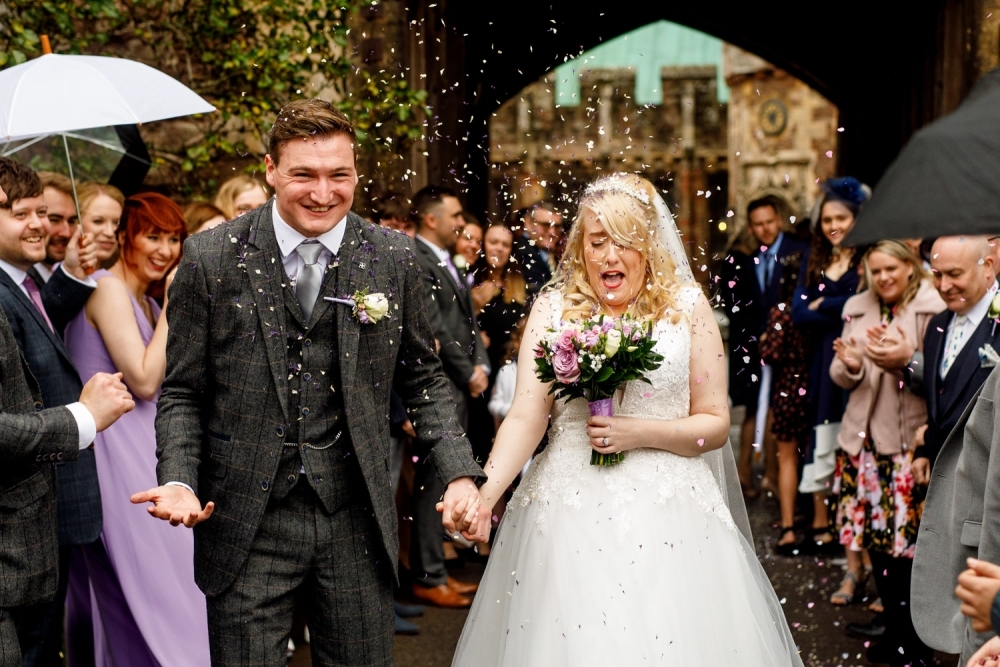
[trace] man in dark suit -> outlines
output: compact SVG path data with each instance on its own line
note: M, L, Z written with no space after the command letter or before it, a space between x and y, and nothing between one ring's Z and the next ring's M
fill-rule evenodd
M451 256L464 223L462 204L454 191L441 187L429 186L416 193L412 203L417 225L416 253L421 272L427 312L434 335L440 346L439 355L448 378L459 422L463 428L468 428L470 397L481 395L486 390L490 371L485 347L481 338L464 271L456 268ZM443 536L435 507L444 487L432 458L424 456L417 466L413 499L413 530L410 560L414 596L427 603L448 607L468 607L472 602L466 595L477 590L474 584L463 584L448 576L444 563Z
M803 254L807 249L806 244L784 233L784 221L779 204L771 197L766 196L751 201L746 208L752 247L746 253L734 252L723 261L720 276L722 300L729 318L730 393L735 405L745 405L746 414L741 433L739 474L742 486L752 494L751 457L763 371L758 349L758 341L765 328L770 310L778 302L785 259L794 254ZM772 483L777 483L776 448L768 450L768 477Z
M985 237L940 237L932 247L931 262L935 283L948 309L931 320L925 335L923 361L923 389L927 400L929 419L925 434L914 455L912 468L915 483L929 483L918 535L912 574L911 615L919 637L932 648L949 653L962 653L962 665L989 636L974 631L954 595L956 580L971 557L999 564L997 517L997 468L992 453L998 451L995 407L1000 333L995 322L997 313L992 306L997 293L995 257ZM911 362L911 368L920 369L920 364Z
M77 402L83 385L58 332L83 307L96 285L85 273L86 266L97 267L96 246L80 250L78 232L71 239L59 268L46 283L32 265L45 260L48 237L47 204L39 176L28 167L8 158L0 158L0 187L12 194L7 204L0 207L0 301L20 350L40 388L43 404L52 408ZM88 449L80 452L77 460L56 463L60 560L60 584L55 601L17 610L13 613L23 654L23 666L61 664L62 616L72 546L88 544L99 538L102 525L100 496L94 452ZM41 237L41 245L33 240Z
M266 178L275 191L275 199L225 225L189 238L170 294L167 366L156 419L159 487L133 495L133 503L153 502L152 516L195 528L195 579L207 598L212 665L284 665L294 605L302 603L310 630L312 659L318 665L391 665L393 642L392 593L398 547L396 512L389 475L390 390L395 388L409 410L418 437L428 447L447 486L443 501L446 526L454 531L453 509L477 492L473 480L483 475L455 418L449 386L433 346L411 239L367 222L350 212L357 181L354 128L343 114L322 100L298 100L283 107L269 136Z
M41 393L21 354L6 317L0 315L0 534L3 538L0 542L0 667L21 667L21 649L11 612L50 600L55 595L58 581L57 515L55 491L56 479L52 463L74 460L93 440L97 432L106 428L135 405L118 376L98 373L82 388L78 402L62 407L43 409ZM30 234L24 242L44 252L44 241ZM0 207L8 200L0 185ZM18 187L13 187L12 196L21 199Z

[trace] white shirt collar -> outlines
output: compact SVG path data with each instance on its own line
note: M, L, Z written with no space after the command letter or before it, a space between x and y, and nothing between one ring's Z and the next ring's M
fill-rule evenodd
M14 266L3 260L0 260L0 266L11 278L18 286L22 286L24 280L27 275L27 272L19 268Z
M972 308L966 315L968 319L968 324L975 328L980 324L987 314L992 300L998 289L998 285L995 281L987 292ZM952 321L955 321L953 316Z
M429 247L442 262L447 262L451 257L449 251L439 247L431 241L417 233L416 238Z
M296 247L309 238L303 235L285 222L279 214L276 199L272 204L272 215L274 232L283 260L289 256L294 251ZM344 238L347 224L345 216L330 230L316 237L314 239L318 241L333 255L337 255Z
M54 272L43 262L37 262L34 266L39 275L46 281L50 280ZM57 265L53 265L53 269L58 267Z

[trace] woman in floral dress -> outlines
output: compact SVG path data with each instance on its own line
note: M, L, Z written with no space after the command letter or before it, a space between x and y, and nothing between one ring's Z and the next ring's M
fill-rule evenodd
M837 503L836 523L842 545L855 552L867 549L871 558L877 587L885 608L886 633L869 651L869 661L900 665L931 665L931 650L917 638L910 616L910 575L925 488L915 486L911 469L916 429L927 420L926 402L903 387L901 371L887 371L873 363L867 348L890 330L916 342L919 350L930 319L946 307L911 249L897 241L881 241L867 252L863 261L868 289L848 300L843 309L843 335L834 342L835 356L829 375L838 386L851 391L838 438L839 451L834 486Z

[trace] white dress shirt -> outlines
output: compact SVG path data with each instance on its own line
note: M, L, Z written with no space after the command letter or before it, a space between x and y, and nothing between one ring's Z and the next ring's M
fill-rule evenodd
M956 355L960 354L965 345L971 338L975 331L986 316L993 298L997 292L999 286L995 281L987 292L966 314L967 319L963 325L964 329L960 343L958 345L958 351ZM955 315L953 314L949 321L944 340L949 341L955 328ZM942 355L942 365L945 359L945 355ZM942 367L939 365L939 373Z
M281 217L278 211L277 203L275 200L272 204L272 215L274 232L282 258L282 262L289 279L294 281L305 262L295 250L302 242L310 239L287 224ZM317 262L324 273L328 267L332 257L338 254L341 245L346 231L346 215L330 230L314 238L325 247L320 253Z
M53 272L44 262L38 262L33 266L45 282L47 282L52 278Z
M78 428L79 448L83 449L89 447L96 437L97 430L94 418L88 409L80 401L64 406L70 411L76 422ZM0 259L0 269L4 270L21 290L24 295L31 299L23 283L27 276L27 272ZM72 276L62 268L63 272L72 279L85 284L89 284ZM96 287L96 283L88 278L90 284ZM39 290L44 286L38 285Z

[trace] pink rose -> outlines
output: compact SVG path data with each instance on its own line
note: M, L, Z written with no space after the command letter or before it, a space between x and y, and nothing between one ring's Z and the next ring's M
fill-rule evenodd
M600 335L599 331L588 330L583 332L581 336L583 346L587 348L592 348L598 344Z
M577 381L581 375L576 350L571 348L567 349L559 348L554 352L552 363L555 376L558 382L568 384Z
M574 343L576 339L576 331L572 329L564 329L559 335L555 343L554 349L556 352L561 351L572 351L575 353Z

